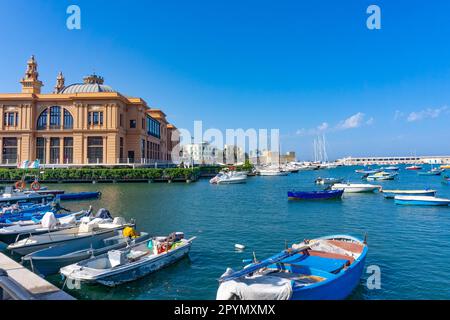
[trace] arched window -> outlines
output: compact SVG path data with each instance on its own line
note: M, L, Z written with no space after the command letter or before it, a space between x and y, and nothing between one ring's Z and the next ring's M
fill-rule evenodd
M47 118L48 112L46 108L40 115L38 119L37 125L37 129L40 130L45 130L47 126Z
M73 118L70 112L66 109L64 109L64 116L63 123L64 129L72 129L73 127Z
M61 126L61 108L58 106L53 106L51 107L50 108L50 129L59 129Z

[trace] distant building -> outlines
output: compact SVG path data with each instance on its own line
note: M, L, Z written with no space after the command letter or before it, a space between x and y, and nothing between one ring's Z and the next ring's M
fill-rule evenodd
M281 161L282 163L289 162L295 162L296 160L296 153L293 151L291 151L284 154L281 157Z
M0 164L14 165L23 161L39 159L42 164L86 165L90 164L113 165L123 163L145 163L170 161L172 149L175 143L171 141L176 128L169 124L163 111L150 108L142 98L125 96L104 83L104 79L97 75L90 75L84 78L82 83L66 85L63 73L58 74L53 93L41 93L43 83L39 80L38 65L33 55L28 61L25 74L20 82L22 86L21 93L0 94Z
M425 163L430 164L450 164L450 156L406 156L400 157L347 157L342 159L338 159L337 162L344 165L365 165L402 164L411 164L416 163L421 164Z
M219 151L216 147L207 142L203 142L196 144L186 144L181 146L181 157L180 161L186 164L216 164L218 159Z
M239 163L243 163L245 160L245 153L243 149L235 145L225 145L223 151L221 152L222 154L223 163L229 165L231 165Z

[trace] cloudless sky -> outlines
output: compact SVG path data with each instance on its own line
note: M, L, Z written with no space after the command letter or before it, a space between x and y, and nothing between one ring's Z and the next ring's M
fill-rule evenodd
M54 1L0 0L0 92L18 92L28 57L34 53L39 65L40 79L45 83L44 92L52 92L58 70L64 72L67 84L82 81L83 76L95 72L105 78L105 82L123 94L142 97L153 107L163 109L176 127L192 129L194 120L202 120L204 128L234 129L239 128L277 128L281 130L283 151L294 150L300 159L312 158L313 151L312 142L321 124L326 135L330 157L374 155L450 155L450 1L388 0L252 1L221 0L189 1L144 0L140 1L60 0ZM66 8L74 3L81 8L82 30L67 30L66 25ZM366 28L367 8L371 3L381 7L381 30L370 30Z

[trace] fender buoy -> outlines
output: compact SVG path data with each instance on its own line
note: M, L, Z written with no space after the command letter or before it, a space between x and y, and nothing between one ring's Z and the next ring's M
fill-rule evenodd
M26 186L26 185L25 181L21 180L17 181L15 184L15 188L20 190L24 190Z
M37 191L40 190L41 187L38 181L34 181L31 185L31 187L33 191Z

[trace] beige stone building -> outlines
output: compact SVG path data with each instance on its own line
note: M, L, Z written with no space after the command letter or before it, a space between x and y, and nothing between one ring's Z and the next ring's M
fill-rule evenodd
M144 99L125 96L105 84L102 77L95 75L86 76L81 83L66 85L62 72L58 75L53 93L40 93L43 83L39 80L38 67L35 57L31 57L27 64L25 75L21 81L22 89L20 93L0 94L0 163L12 165L27 160L32 161L38 158L42 164L62 164L75 165L96 164L111 165L125 163L142 163L167 162L171 160L170 152L178 141L171 141L177 128L167 121L165 113L161 110L149 108Z

